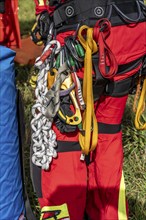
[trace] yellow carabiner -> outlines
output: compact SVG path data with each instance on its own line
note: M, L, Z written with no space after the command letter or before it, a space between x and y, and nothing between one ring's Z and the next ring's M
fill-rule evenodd
M70 125L79 125L81 123L82 119L80 109L77 101L75 95L75 91L73 88L69 94L74 106L75 110L75 114L71 116L63 115L63 114L60 109L58 112L58 114L61 119L66 123ZM70 88L73 84L72 78L70 74L69 74L67 78L64 81L61 86L61 89L65 90Z

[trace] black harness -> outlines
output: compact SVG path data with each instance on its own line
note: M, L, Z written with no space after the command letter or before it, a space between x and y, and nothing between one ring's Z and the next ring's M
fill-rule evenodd
M59 4L53 14L53 19L56 29L57 27L57 32L62 32L68 30L72 30L76 29L76 28L79 23L89 25L87 26L93 27L97 21L98 20L105 17L109 19L112 25L112 26L125 25L125 23L132 23L141 22L145 20L146 12L146 8L143 1L141 0L114 0L116 1L108 0L76 0L72 0L70 1L66 1L65 3Z

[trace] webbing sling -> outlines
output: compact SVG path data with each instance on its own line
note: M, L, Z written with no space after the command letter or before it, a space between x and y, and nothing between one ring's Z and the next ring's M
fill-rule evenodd
M103 19L98 20L93 29L93 33L94 41L95 39L97 43L98 41L99 49L99 65L98 63L99 70L103 77L109 79L110 79L116 75L118 69L118 65L114 55L109 47L106 42L107 37L110 35L111 25L111 24L108 19L105 18ZM106 58L110 59L109 60L110 66L108 71L105 69L107 69L106 62Z
M145 77L143 84L143 86L139 101L135 117L135 125L136 129L141 130L145 130L146 128L146 121L144 124L141 120L141 117L143 112L145 108L146 94L146 79Z
M85 102L86 108L83 114L83 131L85 132L80 132L79 136L79 140L83 153L88 154L90 150L91 151L94 150L97 144L98 136L98 131L96 117L94 111L94 101L93 97L92 78L92 54L96 53L98 49L96 43L93 39L93 29L88 27L89 26L83 26L80 28L79 37L80 41L85 49L86 50L84 62L84 69L83 88L83 97ZM85 40L82 35L82 31L86 31L87 33L87 39Z
M89 28L88 26L84 25L80 28L78 34L79 40L84 48L86 52L85 54L84 65L83 91L83 97L85 101L86 107L86 108L83 114L83 130L85 131L85 135L81 132L79 135L79 140L84 153L87 154L91 151L95 149L97 142L97 134L96 119L94 111L93 89L92 84L92 54L96 53L98 49L99 51L99 69L101 73L104 78L111 79L116 74L118 69L118 65L114 56L114 55L108 46L106 42L106 40L110 33L110 22L106 19L102 19L98 20L94 28ZM108 71L106 71L106 57L108 57L110 63L110 67ZM85 35L86 32L86 41L83 36ZM91 126L93 131L91 135ZM91 143L91 148L90 145L90 141ZM97 45L98 42L98 47Z

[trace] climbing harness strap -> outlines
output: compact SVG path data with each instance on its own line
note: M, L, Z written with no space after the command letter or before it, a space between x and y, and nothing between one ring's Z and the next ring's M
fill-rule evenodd
M97 1L95 0L91 2L92 1L80 0L81 1L75 0L71 0L73 1L68 1L56 8L56 9L53 14L53 18L55 26L56 29L57 27L57 32L63 32L69 30L75 30L78 23L92 27L94 26L98 19L104 18L108 18L113 26L122 25L124 25L126 21L126 23L135 23L140 22L145 20L144 15L146 12L146 7L143 2L144 1L136 0L127 0L123 2L122 0L114 1L111 0L107 1L108 0ZM128 12L127 10L128 7Z

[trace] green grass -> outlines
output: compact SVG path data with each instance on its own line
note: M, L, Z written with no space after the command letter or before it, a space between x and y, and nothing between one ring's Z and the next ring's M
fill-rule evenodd
M133 97L129 95L129 97L125 111L122 128L123 130L124 159L124 170L126 185L126 192L129 205L129 220L146 220L146 131L137 131L134 126L134 115L131 110L133 102ZM23 96L25 109L26 138L25 149L25 167L27 175L26 183L32 207L37 216L39 212L36 196L33 192L29 174L29 157L30 135L30 131L31 109L32 103L34 99L34 91L30 87L28 82L30 75L32 71L32 66L22 66L16 65L17 77L17 86L21 91ZM35 19L35 13L33 0L19 0L19 15L21 34L25 35L29 34L31 28L34 23Z

